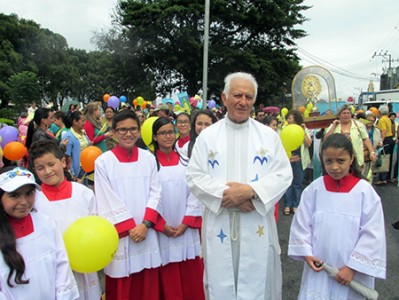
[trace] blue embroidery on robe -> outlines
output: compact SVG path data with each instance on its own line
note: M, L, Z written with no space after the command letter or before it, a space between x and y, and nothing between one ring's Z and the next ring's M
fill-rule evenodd
M210 150L208 154L208 165L209 163L212 167L213 170L216 164L217 165L219 166L219 164L217 160L215 158L218 152L216 150L215 152L211 150Z
M258 173L257 173L254 179L251 180L251 182L255 182L259 180L258 175Z
M268 161L267 157L262 157L262 158L259 156L255 156L253 162L254 164L258 159L262 166L264 163L264 162L268 163Z
M219 164L217 160L212 160L214 161L208 160L208 165L209 163L212 167L213 170L216 164L217 165L219 166Z
M221 229L219 234L216 236L220 238L221 242L222 244L224 239L225 238L227 237L227 235L225 235L222 229Z

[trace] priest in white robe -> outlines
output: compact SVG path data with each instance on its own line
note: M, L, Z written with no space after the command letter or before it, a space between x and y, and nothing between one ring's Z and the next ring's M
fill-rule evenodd
M276 224L273 216L275 203L282 197L292 180L292 172L289 162L278 135L271 129L250 118L251 111L257 97L257 84L252 75L245 73L233 73L226 77L222 100L228 111L226 118L205 129L197 139L187 172L188 184L192 192L205 206L202 234L204 263L205 267L204 284L207 299L233 299L258 300L265 299L276 300L281 299L281 290L282 282L280 252Z

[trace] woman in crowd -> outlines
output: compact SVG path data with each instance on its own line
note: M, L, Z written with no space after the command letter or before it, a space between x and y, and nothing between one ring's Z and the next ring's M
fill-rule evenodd
M264 119L263 120L263 124L267 126L272 128L275 131L277 131L278 126L278 122L277 118L271 115L267 116L266 115Z
M179 135L176 142L176 148L179 152L183 146L190 141L190 128L191 130L190 121L190 115L184 112L180 112L176 117L176 127Z
M190 132L190 142L187 143L182 147L181 152L184 156L191 157L192 150L194 146L196 139L203 129L217 122L217 120L213 113L209 110L200 110L196 112L195 112L194 116L192 120Z
M33 119L29 124L27 133L26 142L25 146L29 149L30 145L34 142L38 140L54 140L55 136L48 130L52 123L52 117L51 110L47 108L40 107L35 111Z
M75 180L82 178L84 174L84 172L80 164L80 152L84 149L91 144L84 130L85 118L80 111L74 111L70 116L66 123L66 127L70 129L65 136L65 139L69 140L65 153L68 159L70 157L72 161L70 172Z
M350 106L346 104L339 108L338 115L339 120L334 120L331 125L327 129L324 138L325 139L334 133L339 133L344 135L351 141L354 148L355 153L357 162L361 171L364 172L364 150L368 150L369 154L369 158L366 158L366 160L370 159L371 161L375 161L377 157L364 125L358 121L352 119L352 115Z
M202 280L203 274L203 265L199 256L200 250L200 237L199 232L202 220L201 216L202 212L201 206L197 199L190 193L186 179L186 167L188 163L188 159L181 157L175 149L175 128L170 118L162 117L155 121L152 127L154 151L158 167L159 180L161 185L161 201L163 209L162 215L166 223L159 237L162 265L160 269L161 299L205 299Z
M135 112L140 121L140 125L141 127L146 119L145 114L140 110L138 110Z
M109 131L107 131L107 126L103 126L100 119L101 115L101 111L97 102L92 102L87 105L84 110L84 116L86 120L85 125L84 123L84 128L89 139L91 144L100 148L104 153L107 149L105 139L112 137L112 133Z
M271 128L275 131L277 132L278 126L278 122L277 118L271 115L267 115L269 116L265 116L263 120L263 124ZM275 217L276 222L278 222L278 216L279 206L278 201L275 205L274 217Z
M367 115L368 124L367 122L366 127L368 134L369 138L373 146L373 151L376 152L377 147L382 147L382 142L380 130L375 126L376 119L376 115L370 111ZM366 175L366 179L371 183L372 183L373 176L372 169L372 163L373 162L369 161L364 163L364 174Z
M291 212L295 213L297 208L299 204L302 191L302 184L304 177L304 171L308 166L311 162L309 152L309 148L312 143L310 136L304 123L303 115L297 110L292 110L287 113L286 119L288 124L295 124L301 126L305 132L305 136L303 144L297 149L291 152L290 162L293 172L293 180L284 197L285 201L285 207L283 213L288 216Z
M115 109L112 107L108 106L105 110L104 115L103 122L101 123L106 124L107 128L106 130L108 131L112 130L112 122L113 118L115 115ZM107 150L113 149L116 145L117 141L112 137L110 137L106 139L105 140Z

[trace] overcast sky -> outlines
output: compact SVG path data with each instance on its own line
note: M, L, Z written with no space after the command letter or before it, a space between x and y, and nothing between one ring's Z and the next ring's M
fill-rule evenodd
M334 0L305 0L304 4L313 7L303 13L309 20L301 27L308 32L308 36L297 41L299 57L303 66L320 65L327 68L334 75L338 97L344 99L350 96L356 96L362 91L366 91L370 79L374 78L378 79L384 68L388 68L388 62L381 62L391 56L393 68L399 66L399 0L367 1ZM109 27L111 23L111 15L118 0L65 0L61 1L45 0L0 0L0 12L7 14L16 13L20 18L31 19L42 26L65 37L70 47L92 50L96 47L89 42L94 32ZM379 83L375 82L376 91L379 89ZM375 52L378 55L372 58Z

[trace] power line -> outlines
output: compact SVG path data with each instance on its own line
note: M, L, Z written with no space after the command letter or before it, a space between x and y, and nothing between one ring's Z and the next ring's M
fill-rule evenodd
M326 61L312 54L304 49L300 47L298 47L297 46L299 53L305 56L305 60L308 60L309 62L324 66L332 72L340 75L346 77L357 80L364 80L371 81L369 80L378 81L380 80L378 78L362 76L349 71L342 68Z

